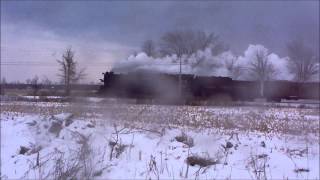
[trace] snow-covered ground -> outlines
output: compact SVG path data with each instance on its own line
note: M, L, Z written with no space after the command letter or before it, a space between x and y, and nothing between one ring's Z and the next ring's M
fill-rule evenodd
M80 104L49 102L11 102L1 103L1 179L57 179L67 177L73 177L94 179L265 179L319 179L319 111L315 109L281 108L263 107L205 107L115 104L102 106L95 98L92 103Z

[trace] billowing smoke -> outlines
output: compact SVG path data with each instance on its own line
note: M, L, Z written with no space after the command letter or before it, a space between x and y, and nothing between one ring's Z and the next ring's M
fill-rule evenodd
M265 51L268 55L267 61L273 65L276 72L275 80L290 80L294 77L289 72L287 67L288 65L288 57L281 58L276 53L268 53L268 49L261 45L249 45L249 46L242 55L238 56L234 55L231 51L227 51L223 52L218 55L213 55L211 50L209 48L202 51L198 51L190 56L182 56L182 74L191 74L199 76L213 76L230 77L234 79L245 80L254 80L250 76L250 71L249 67L254 58L256 51ZM112 71L118 73L139 72L143 71L152 72L174 74L179 74L179 60L176 55L156 58L150 57L142 52L136 55L132 55L126 59L119 61L114 64Z
M238 65L243 68L240 79L247 79L249 80L255 77L250 77L250 74L248 69L247 69L250 65L250 64L255 57L254 57L258 51L262 51L267 54L268 54L267 59L268 60L270 64L272 64L275 70L275 75L272 79L279 80L292 80L294 75L290 73L288 69L288 63L289 58L288 57L280 58L277 54L273 53L269 53L267 48L266 48L262 45L249 45L249 47L245 51L243 56L241 56L237 57L237 65Z

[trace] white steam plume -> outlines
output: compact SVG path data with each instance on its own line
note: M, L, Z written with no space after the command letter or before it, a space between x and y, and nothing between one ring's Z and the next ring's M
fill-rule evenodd
M252 60L255 52L259 50L268 51L264 46L260 45L250 45L245 51L243 55L236 57L231 51L227 51L215 56L212 54L210 48L203 51L199 51L188 57L184 56L182 58L182 74L190 74L202 76L212 76L231 77L234 79L240 79L245 80L250 79L248 76L248 71L247 67ZM159 73L178 74L179 72L179 63L176 55L159 58L148 57L145 53L141 52L136 55L137 56L132 55L126 59L115 63L112 70L117 73L123 73L143 71L155 72ZM288 57L280 58L276 53L272 53L268 55L268 59L270 63L274 65L277 75L274 79L281 80L291 80L293 77L293 75L289 73L287 66L288 61ZM238 71L242 73L236 72Z

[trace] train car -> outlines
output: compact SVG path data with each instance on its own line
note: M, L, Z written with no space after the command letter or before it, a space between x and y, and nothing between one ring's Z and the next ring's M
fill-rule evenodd
M105 72L103 81L101 78L101 81L105 84L100 88L100 92L106 95L111 97L132 98L137 99L143 101L158 101L159 103L164 102L172 102L176 101L180 98L179 93L178 77L174 75L153 73L144 73L136 72L138 73L120 74L116 74L112 72Z
M184 74L181 77L182 82L180 90L179 75L147 72L139 72L124 74L116 74L112 72L106 72L101 80L104 84L100 89L100 93L111 97L130 98L136 99L142 102L147 102L169 104L203 104L203 102L236 101L252 101L257 98L262 98L260 92L260 83L253 81L235 81L228 77L213 77L199 76ZM266 81L264 85L264 96L262 97L270 101L274 101L279 102L283 99L314 99L319 100L319 83L299 83L287 81Z

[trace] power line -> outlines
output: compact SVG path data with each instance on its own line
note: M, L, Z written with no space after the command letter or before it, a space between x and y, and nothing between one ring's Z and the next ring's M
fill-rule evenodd
M21 61L14 61L8 62L10 61L4 61L6 62L1 62L0 65L9 66L61 66L57 63L53 63L41 62L31 61L33 62ZM88 65L91 66L106 66L106 64L90 64L92 65ZM87 64L86 66L88 66Z
M46 63L30 62L1 62L0 64L6 66L61 66L58 64ZM163 66L176 65L180 65L177 63L163 63L159 64L142 64L140 65L157 66ZM86 64L86 67L95 66L106 66L109 64ZM190 63L184 63L181 65L190 65Z

